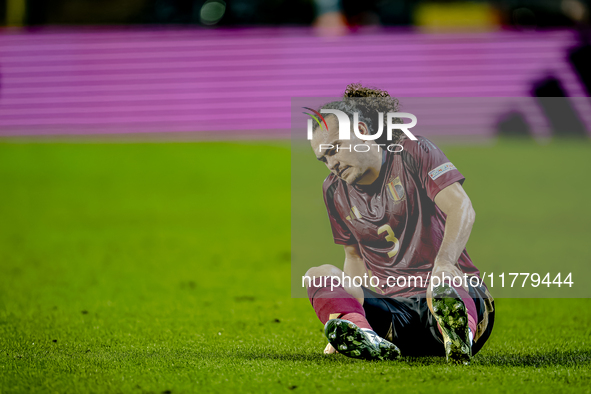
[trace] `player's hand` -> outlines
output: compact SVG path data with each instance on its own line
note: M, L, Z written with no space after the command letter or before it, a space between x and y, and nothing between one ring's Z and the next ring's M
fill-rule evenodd
M444 283L443 282L444 275L447 278L451 277L453 282L453 277L458 277L462 278L461 282L464 289L468 291L467 285L464 280L464 274L458 266L459 265L447 262L440 261L436 261L433 268L432 272L431 277L437 277L440 279L440 283ZM431 286L429 283L429 290ZM446 279L446 282L450 279Z
M336 350L329 342L324 350L324 354L332 354L336 353Z
M432 314L434 314L433 305L433 291L432 282L435 277L439 278L439 283L442 284L444 275L444 273L446 278L452 277L452 286L453 284L453 277L462 277L462 286L468 293L468 288L466 287L463 279L464 275L460 268L456 264L445 262L440 260L435 262L432 272L430 282L428 285L426 294L427 298L427 304ZM446 279L446 282L450 279Z

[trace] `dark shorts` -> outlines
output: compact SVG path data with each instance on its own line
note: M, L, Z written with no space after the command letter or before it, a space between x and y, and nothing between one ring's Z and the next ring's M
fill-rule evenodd
M426 297L394 298L386 298L364 287L364 308L368 322L378 335L389 340L399 347L403 356L445 356L442 336L438 330L436 321L428 308ZM492 331L494 323L494 301L484 286L469 287L469 293L474 300L478 316L478 328L472 348L472 356L477 353L488 339Z

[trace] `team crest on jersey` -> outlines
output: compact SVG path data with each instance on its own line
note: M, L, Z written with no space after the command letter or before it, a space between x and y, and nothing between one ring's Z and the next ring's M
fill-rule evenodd
M399 177L390 180L387 185L387 188L389 196L396 202L403 200L405 196L405 192Z

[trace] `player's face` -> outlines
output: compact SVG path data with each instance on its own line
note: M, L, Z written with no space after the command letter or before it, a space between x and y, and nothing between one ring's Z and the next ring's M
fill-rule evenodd
M380 151L374 146L366 152L355 151L353 146L361 144L371 144L373 141L365 141L360 139L352 132L350 140L340 140L338 130L338 121L335 116L331 116L326 119L328 130L319 127L314 133L311 144L317 159L325 163L329 170L338 177L342 179L349 184L358 184L362 185L371 184L379 175L382 159ZM368 133L367 128L365 124L360 122L359 129L362 133Z

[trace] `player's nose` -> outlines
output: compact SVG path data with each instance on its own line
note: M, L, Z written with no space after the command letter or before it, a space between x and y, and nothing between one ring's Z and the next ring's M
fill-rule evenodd
M327 164L329 169L333 172L337 171L338 170L339 162L333 157L329 157L327 160Z

